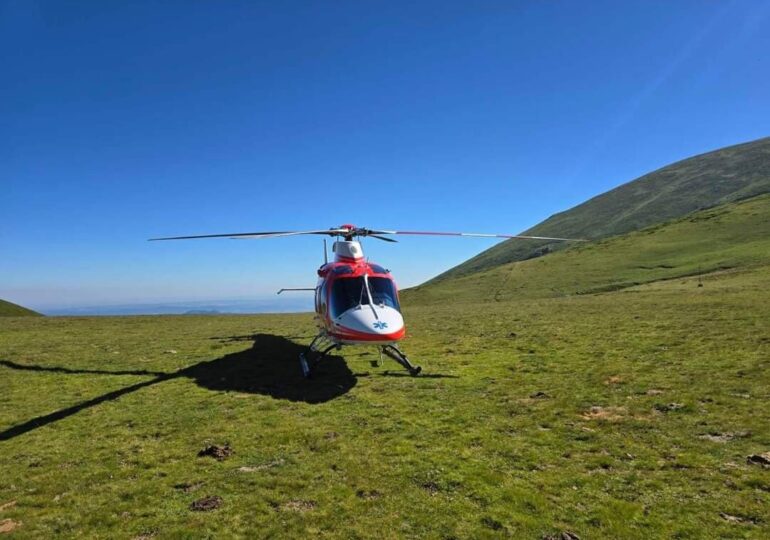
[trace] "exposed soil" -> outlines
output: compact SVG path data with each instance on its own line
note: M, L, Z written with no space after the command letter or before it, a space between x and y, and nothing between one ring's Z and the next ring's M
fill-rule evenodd
M232 449L229 445L220 446L216 445L210 445L198 452L198 457L212 457L220 461L225 460L235 452Z
M654 407L657 411L666 413L667 412L671 412L683 409L685 405L681 403L671 403L667 404L656 404Z
M430 481L422 484L421 487L427 491L433 496L437 494L440 490L440 488L437 483Z
M3 511L10 508L14 507L16 504L16 500L13 500L6 503L0 505L0 511Z
M586 420L605 420L612 421L619 420L625 417L627 413L626 409L622 407L608 407L594 406L580 416Z
M255 466L243 466L238 468L239 472L249 473L254 472L265 470L282 466L285 462L285 460L281 458Z
M214 510L218 508L222 505L223 501L221 497L215 495L213 496L209 496L199 499L190 504L190 509L194 511L210 511Z
M177 484L173 487L176 489L181 490L186 493L189 493L195 491L203 485L203 482L194 482L190 483L187 482L183 483Z
M766 452L761 454L754 454L747 457L747 463L752 464L758 465L764 468L770 468L770 452Z
M725 520L732 523L747 523L754 524L758 521L756 518L734 515L732 515L724 512L720 512L720 517Z
M542 540L580 540L580 537L576 534L572 532L568 531L562 531L557 533L551 534L547 534L542 537Z
M10 533L12 532L22 525L22 523L18 521L11 519L5 519L0 522L0 534L6 533Z
M706 440L711 442L720 443L726 443L734 439L747 437L751 435L751 433L746 431L742 431L738 432L722 432L724 433L714 432L710 433L699 436L699 439Z
M367 500L373 500L377 499L381 497L381 495L378 491L374 490L369 491L361 489L356 491L356 496L362 499Z
M153 530L149 530L151 531L146 531L141 533L133 538L132 540L149 540L157 536L158 532L159 531Z
M284 503L279 507L284 510L299 512L305 512L313 510L317 505L314 501L302 500L292 500Z

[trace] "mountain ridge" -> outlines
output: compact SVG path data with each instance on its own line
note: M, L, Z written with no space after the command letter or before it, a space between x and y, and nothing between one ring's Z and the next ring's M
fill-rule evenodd
M624 234L588 243L577 244L569 249L543 257L504 264L479 272L405 290L403 297L409 305L430 305L439 303L493 302L531 298L547 298L611 292L660 281L682 279L693 276L704 276L720 272L763 271L770 267L770 194L762 194L755 197L691 213L685 216Z
M703 153L674 162L593 197L578 205L554 215L521 233L527 235L601 239L622 234L680 217L695 211L714 207L724 203L748 199L770 191L770 136ZM424 285L475 273L507 263L525 260L563 249L566 244L543 241L524 241L510 240L496 245L428 281Z
M7 317L24 316L43 316L39 313L19 305L0 299L0 317L9 316Z

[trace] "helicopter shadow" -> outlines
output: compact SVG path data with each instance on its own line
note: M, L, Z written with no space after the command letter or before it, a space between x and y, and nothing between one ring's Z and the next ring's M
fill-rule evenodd
M10 439L71 416L83 410L157 384L173 379L188 378L200 386L215 391L250 393L269 396L275 399L312 404L320 404L336 398L350 391L357 384L357 378L340 356L328 355L318 365L316 370L317 378L309 381L302 376L298 360L299 354L307 348L281 336L269 334L254 334L252 347L243 351L229 354L213 360L200 362L173 372L92 370L19 364L11 361L0 360L0 367L23 371L59 373L69 375L126 375L153 376L151 379L118 389L49 414L40 416L0 431L0 441ZM246 341L245 336L239 336L233 341Z
M298 356L308 348L280 336L269 334L256 334L249 337L254 343L250 349L230 354L215 360L202 362L181 370L178 375L191 378L197 384L210 390L262 394L277 399L314 404L327 402L348 392L356 385L357 379L342 357L328 354L316 367L313 380L307 380L302 376ZM238 341L242 340L242 336L238 336Z

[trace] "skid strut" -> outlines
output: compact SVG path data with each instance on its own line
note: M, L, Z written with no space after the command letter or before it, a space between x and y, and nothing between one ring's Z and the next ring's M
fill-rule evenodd
M332 349L341 349L341 344L335 342L328 338L327 333L319 333L313 340L306 351L299 355L301 369L305 378L311 378L315 367Z
M342 344L330 339L326 333L319 333L312 341L306 350L299 355L300 364L304 378L312 378L314 369L327 354L334 349L340 349ZM384 354L394 360L408 371L411 376L416 376L421 372L422 368L411 363L406 355L395 345L389 344L380 346L380 355Z
M411 364L407 357L397 346L388 344L381 347L381 352L393 359L408 371L412 377L416 376L421 372L422 367Z

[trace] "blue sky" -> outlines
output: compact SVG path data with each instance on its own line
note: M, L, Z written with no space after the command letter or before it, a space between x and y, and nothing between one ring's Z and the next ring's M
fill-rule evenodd
M37 308L271 296L278 287L313 286L322 251L317 237L238 242L234 240L146 243L153 236L241 231L325 228L345 223L381 228L516 233L555 213L679 158L768 135L770 113L770 3L757 1L529 2L82 2L0 1L0 297ZM405 238L398 245L367 241L368 256L389 266L402 286L415 285L494 244L487 239Z

